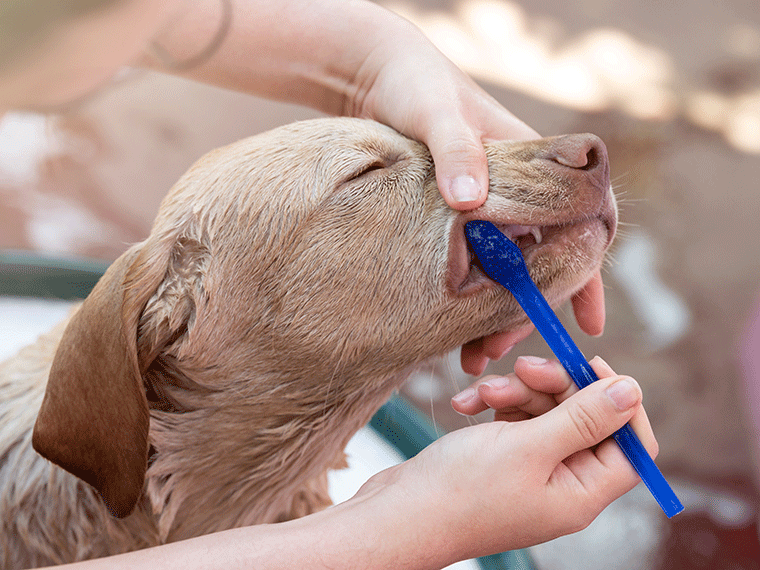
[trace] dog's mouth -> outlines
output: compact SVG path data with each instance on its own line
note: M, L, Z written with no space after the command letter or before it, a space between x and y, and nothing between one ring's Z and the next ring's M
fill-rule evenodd
M466 295L474 293L494 283L483 271L478 260L469 244L464 236L464 222L453 229L452 241L450 252L449 275L449 288L458 295ZM532 226L513 224L507 224L494 222L498 229L507 237L519 246L527 262L541 245L548 238L557 230L558 226Z
M528 266L540 255L556 253L569 241L580 235L590 232L607 233L607 245L611 242L615 229L614 213L612 217L604 215L555 225L526 225L507 223L491 220L503 234L516 243L521 250ZM448 285L450 291L457 296L471 295L485 288L498 285L485 274L464 235L464 224L474 216L461 216L455 221L451 231L449 248Z
M550 232L552 228L549 226L531 226L513 225L496 225L500 231L520 248L526 261L530 255L531 251L538 248L542 242L545 234ZM484 278L488 279L484 271L469 242L465 240L466 247L468 258L468 273L459 289L466 288L470 282L476 282Z

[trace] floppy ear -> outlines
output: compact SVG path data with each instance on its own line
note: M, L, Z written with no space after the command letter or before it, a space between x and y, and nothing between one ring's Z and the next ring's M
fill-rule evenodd
M143 308L165 274L168 252L154 247L152 256L136 247L124 254L109 268L68 324L53 361L43 402L34 428L33 446L40 454L91 485L99 492L111 512L118 517L127 516L133 509L142 492L147 465L149 410L139 366L136 346L138 321Z

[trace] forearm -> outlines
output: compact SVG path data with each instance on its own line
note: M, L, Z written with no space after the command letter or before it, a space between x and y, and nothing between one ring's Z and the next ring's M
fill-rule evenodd
M363 0L336 0L320 2L300 0L230 0L232 12L229 28L217 49L198 65L186 70L173 70L171 64L156 57L156 50L149 50L141 64L204 82L271 98L307 105L331 114L349 114L354 101L361 99L361 90L369 88L372 77L362 78L362 68L376 53L399 43L421 41L422 34L411 24L374 3ZM154 41L169 62L191 61L206 44L211 43L223 22L224 0L198 0L185 6Z
M263 570L302 568L339 570L361 568L366 570L396 568L418 569L423 570L443 567L451 561L441 545L435 543L441 537L427 536L423 525L417 524L415 516L389 497L384 487L380 492L366 493L345 503L307 517L284 523L239 528L121 555L65 566L70 570L76 570L160 568L164 570L248 570L252 568Z

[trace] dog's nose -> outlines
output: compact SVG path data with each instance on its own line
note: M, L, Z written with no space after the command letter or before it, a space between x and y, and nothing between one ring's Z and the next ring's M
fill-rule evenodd
M603 141L594 134L574 134L556 138L548 150L548 155L544 157L564 167L585 172L601 187L606 191L609 186L609 167L607 150Z

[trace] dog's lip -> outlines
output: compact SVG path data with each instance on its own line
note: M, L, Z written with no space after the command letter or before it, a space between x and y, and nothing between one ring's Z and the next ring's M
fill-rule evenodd
M614 207L595 216L590 216L546 225L518 223L513 220L498 219L473 212L458 215L454 220L450 230L447 286L450 292L457 296L468 296L484 289L498 286L495 282L486 276L473 260L473 256L464 234L464 226L469 220L480 219L492 222L506 235L515 241L522 251L528 265L543 249L551 247L557 237L562 235L565 229L579 225L600 223L607 229L608 245L614 237L616 222Z
M472 219L482 219L493 223L508 237L517 243L523 252L527 262L531 259L545 236L551 235L560 226L530 225L506 222L502 220L490 219L486 216L461 216L454 222L450 233L448 275L448 286L451 292L459 296L472 294L486 287L495 286L494 282L483 273L474 259L464 234L464 225ZM522 240L528 236L532 238Z

